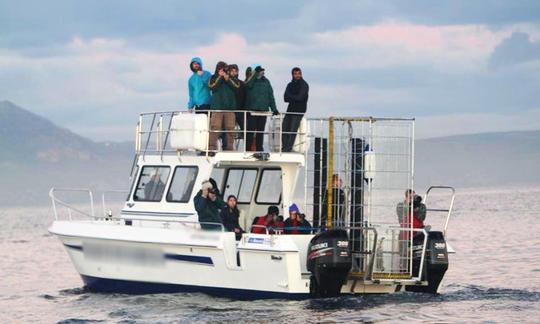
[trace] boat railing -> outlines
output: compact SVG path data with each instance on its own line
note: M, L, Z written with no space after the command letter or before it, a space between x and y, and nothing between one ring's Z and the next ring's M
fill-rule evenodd
M283 144L282 140L284 135L295 135L302 138L298 145L293 144L293 148L308 143L304 136L309 133L300 126L298 130L293 132L283 130L283 125L284 121L287 116L303 116L303 113L296 113L292 112L278 113L237 110L188 110L186 111L166 111L142 113L140 114L136 129L135 149L137 154L142 155L149 153L153 154L178 153L180 150L171 147L170 143L173 130L173 117L185 114L204 114L208 116L206 128L203 132L209 138L212 133L235 133L235 148L234 152L253 153L257 151L249 147L246 140L249 135L253 135L262 134L266 153L283 153ZM237 116L242 116L243 130L237 127L233 130L212 130L211 123L212 115L217 113L233 113ZM270 122L266 122L266 127L264 131L248 130L249 118L251 116L268 117ZM219 152L220 150L211 150L209 146L209 141L206 141L206 148L197 150L207 153L206 155Z
M424 199L424 203L427 207L429 196L430 198L430 193L434 191L451 191L451 197L449 203L448 208L426 208L426 211L429 212L446 213L446 217L443 229L443 234L446 239L447 230L450 218L452 213L455 197L456 192L454 187L448 186L442 186L439 185L435 186L430 186L426 192Z
M382 281L408 280L417 281L421 280L423 266L425 258L428 234L426 230L422 228L405 228L397 226L391 226L374 224L368 227L360 226L347 226L339 228L348 230L350 234L355 231L362 231L362 235L355 234L360 239L356 242L352 239L351 253L353 257L353 265L352 274L357 278L361 278L365 281L375 280ZM419 269L416 272L412 261L415 257L415 247L413 241L413 237L417 235L412 233L423 233L423 240L421 249Z
M96 219L94 205L93 193L90 189L76 188L56 188L52 187L49 192L49 197L51 198L53 211L55 217L55 221L59 219L58 214L58 205L66 208L69 220L73 220L73 212L82 215L86 217ZM90 213L81 209L73 204L64 201L58 198L56 194L60 192L69 193L82 193L88 195L90 205Z

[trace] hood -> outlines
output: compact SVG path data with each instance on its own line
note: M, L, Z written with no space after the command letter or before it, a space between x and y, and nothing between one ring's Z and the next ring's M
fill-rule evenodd
M200 65L201 69L203 69L203 63L201 59L202 58L196 57L195 57L191 59L190 64L190 69L194 72L192 67L192 63L196 62L197 63Z

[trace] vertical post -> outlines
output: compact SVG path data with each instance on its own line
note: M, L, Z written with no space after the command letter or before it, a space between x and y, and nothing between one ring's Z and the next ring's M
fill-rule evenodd
M244 154L247 150L247 126L248 128L247 121L247 111L244 111L243 114L244 124L243 134L244 132L243 140L244 150Z
M334 122L333 117L330 117L328 121L329 132L328 143L328 160L327 183L327 228L332 230L333 224L333 214L332 216L333 208L333 183L332 179L334 170L333 171L334 155L334 128L333 130Z

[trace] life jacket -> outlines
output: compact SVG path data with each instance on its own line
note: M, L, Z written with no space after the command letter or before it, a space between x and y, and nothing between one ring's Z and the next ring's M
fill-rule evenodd
M408 217L400 224L402 228L406 228L410 230L411 222L412 224L413 229L419 229L424 228L424 224L423 221L418 218L415 214L415 213L410 211L409 213L408 211ZM404 231L400 231L400 240L407 240L411 237L409 235L410 231L402 230ZM419 232L415 232L414 231L413 236L414 236L420 233Z
M257 220L253 225L257 225L258 226L253 226L251 230L251 233L260 234L266 234L266 228L265 230L266 224L266 216L259 216Z

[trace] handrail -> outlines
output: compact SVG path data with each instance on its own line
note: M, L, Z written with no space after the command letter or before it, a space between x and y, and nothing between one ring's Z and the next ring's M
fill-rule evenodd
M456 192L455 188L451 186L436 185L434 186L430 186L426 192L424 199L424 204L427 206L429 195L430 192L435 189L448 190L452 191L452 195L448 209L435 209L437 208L432 209L426 208L426 211L439 212L446 212L447 214L444 227L443 230L443 234L446 239L446 235L450 217L452 212L455 198L455 194Z
M78 188L58 188L52 187L49 192L49 196L52 202L53 212L55 216L55 220L58 220L58 216L56 204L66 207L68 211L68 216L69 220L72 220L72 216L71 209L87 217L96 218L94 210L93 194L90 189ZM89 194L91 212L90 214L75 207L66 202L63 201L57 198L55 195L56 192L85 192Z

